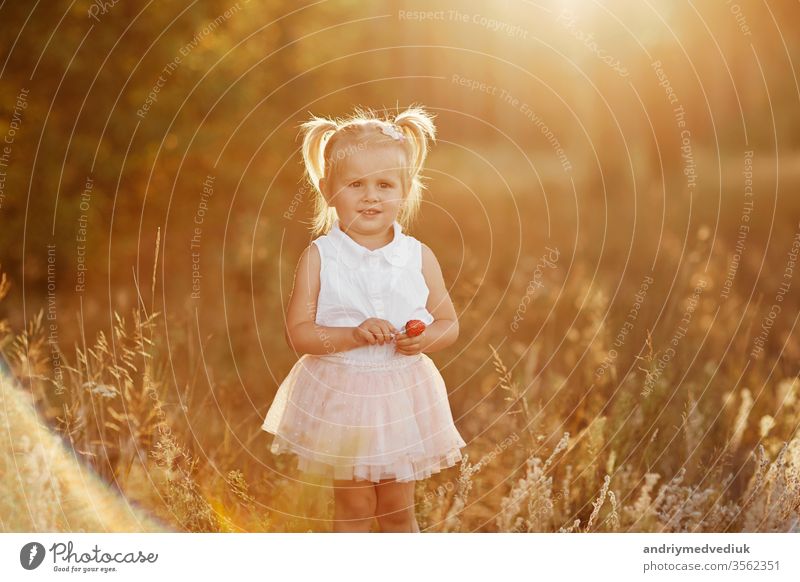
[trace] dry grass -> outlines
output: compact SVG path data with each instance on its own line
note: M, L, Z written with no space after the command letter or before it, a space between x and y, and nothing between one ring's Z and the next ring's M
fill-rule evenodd
M595 373L607 358L628 305L611 306L609 297L579 277L562 284L559 298L543 292L516 335L509 338L503 315L484 336L496 339L469 349L460 360L469 364L445 370L459 427L469 443L461 465L416 485L418 520L423 531L612 532L800 532L800 380L781 373L782 356L748 362L746 341L723 325L709 326L716 307L711 291L702 296L676 356L662 371L656 368L696 279L688 268L668 301L652 293L636 327L603 376ZM157 314L141 304L126 318L116 313L111 335L100 332L91 344L75 345L71 354L58 352L65 371L62 386L55 381L41 313L19 334L0 320L0 344L22 385L1 381L5 406L0 454L4 474L16 476L1 494L3 530L151 530L160 521L179 531L329 531L333 508L331 490L295 473L291 459L270 457L257 412L243 413L238 420L248 428L243 439L226 423L238 418L214 383L205 393L195 384L175 387ZM757 322L763 315L757 306L731 295L715 317ZM462 334L467 337L483 322L471 312L462 319ZM209 414L210 397L226 418L222 425ZM508 297L522 297L526 281L518 280ZM663 317L661 335L651 333L654 317ZM260 391L257 404L265 410L271 395ZM8 292L8 280L1 275L0 298ZM777 321L774 338L788 337ZM705 274L713 284L723 273ZM517 307L509 300L505 315ZM199 367L193 355L187 367ZM631 287L619 296L632 297Z

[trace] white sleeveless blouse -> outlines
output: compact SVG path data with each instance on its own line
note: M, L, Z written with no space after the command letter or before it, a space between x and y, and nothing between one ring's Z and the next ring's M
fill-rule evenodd
M394 238L390 243L376 250L371 250L358 243L340 229L337 219L328 233L314 240L321 256L320 287L315 321L318 325L336 327L356 327L369 318L387 319L398 330L402 329L408 320L417 319L428 325L435 320L426 307L429 291L422 272L422 244L417 239L402 232L402 228L398 221L393 222ZM340 358L371 362L379 362L409 358L397 351L395 342L362 346L349 350L327 354L324 358Z

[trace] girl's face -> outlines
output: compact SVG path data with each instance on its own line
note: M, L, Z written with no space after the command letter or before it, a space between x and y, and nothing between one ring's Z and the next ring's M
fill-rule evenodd
M405 155L401 147L391 144L384 146L372 147L355 151L346 149L342 150L343 154L330 181L325 178L320 179L320 187L324 194L328 204L336 208L341 227L345 230L365 235L375 235L390 229L400 210L405 194L401 178L404 172Z

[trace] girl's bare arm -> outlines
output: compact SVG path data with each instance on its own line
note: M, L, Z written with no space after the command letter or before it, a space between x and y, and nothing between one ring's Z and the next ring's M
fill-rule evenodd
M351 349L364 345L353 327L338 327L320 326L315 323L318 297L320 288L320 270L321 262L319 252L315 244L310 244L302 253L296 269L292 291L287 310L285 333L287 343L298 354L322 355Z
M457 315L444 281L440 266L432 250L423 243L422 248L422 269L429 291L426 307L435 319L424 331L425 339L422 346L422 352L434 352L448 347L457 340L459 333L459 325Z

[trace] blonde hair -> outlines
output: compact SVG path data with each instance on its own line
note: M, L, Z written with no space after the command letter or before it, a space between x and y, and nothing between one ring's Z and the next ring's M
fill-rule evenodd
M329 181L334 174L337 162L342 159L341 152L337 150L342 142L357 142L357 151L363 151L368 144L381 145L393 144L402 147L407 165L403 178L403 187L407 194L397 219L405 229L418 212L424 187L421 172L429 150L428 141L435 142L434 116L419 106L412 106L396 115L393 119L381 118L372 110L356 107L354 113L346 119L331 119L315 116L300 125L303 135L302 152L306 176L316 192L314 216L312 222L312 235L326 234L337 218L336 209L328 204L320 188L320 179L324 177Z

